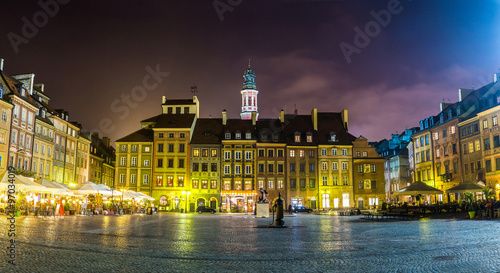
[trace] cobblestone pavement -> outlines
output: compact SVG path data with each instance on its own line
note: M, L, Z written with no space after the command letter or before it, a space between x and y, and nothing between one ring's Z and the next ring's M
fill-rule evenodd
M0 218L2 258L0 272L229 272L257 271L262 272L423 272L500 272L500 220L465 220L441 219L406 221L368 221L356 216L299 215L285 218L286 229L256 228L270 224L271 219L257 219L250 215L170 214L154 215L97 216L27 217L16 217L16 266L7 263L7 217Z

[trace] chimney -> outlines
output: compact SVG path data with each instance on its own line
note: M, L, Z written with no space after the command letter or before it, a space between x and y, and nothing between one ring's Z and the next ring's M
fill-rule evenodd
M166 102L166 96L162 96L162 104L165 104Z
M104 137L103 136L102 141L107 148L109 148L110 144L110 139L108 137Z
M494 76L494 82L496 83L500 78L500 73L495 73Z
M460 88L459 91L459 102L466 98L469 94L473 92L475 90L470 89Z
M349 110L346 109L342 110L341 115L342 121L344 126L347 132L348 130L348 111Z
M227 112L225 108L222 112L222 124L225 125L227 124Z
M280 122L283 123L284 123L284 116L285 114L283 109L281 109L280 112Z
M312 121L314 130L317 131L318 129L317 111L317 108L313 108L311 114Z
M4 59L2 58L0 58L0 71L3 71L4 61Z
M254 111L252 111L251 114L252 121L252 125L254 125L255 127L256 123L256 119L257 113Z

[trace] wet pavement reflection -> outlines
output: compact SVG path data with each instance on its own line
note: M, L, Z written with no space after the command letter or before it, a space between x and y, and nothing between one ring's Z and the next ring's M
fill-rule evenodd
M16 267L9 265L6 259L0 266L0 272L20 271L57 272L147 272L151 271L182 272L199 270L216 272L233 271L257 271L261 268L271 271L289 270L306 272L343 271L417 271L500 272L500 265L493 257L500 257L500 220L485 221L440 219L408 221L367 221L358 216L348 216L298 215L285 217L285 224L290 228L280 229L256 228L271 224L271 219L256 218L252 215L164 214L151 215L31 217L16 217ZM1 248L7 249L7 221L5 216L0 222L2 232Z

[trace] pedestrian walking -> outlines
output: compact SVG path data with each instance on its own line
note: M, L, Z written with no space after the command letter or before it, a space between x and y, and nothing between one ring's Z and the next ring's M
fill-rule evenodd
M288 209L289 214L292 214L292 206L293 205L289 204Z

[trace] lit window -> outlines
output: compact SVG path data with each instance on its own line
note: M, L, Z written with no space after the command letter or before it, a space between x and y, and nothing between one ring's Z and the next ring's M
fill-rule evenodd
M295 133L295 139L294 137L295 142L300 142L301 141L300 138L300 133Z

